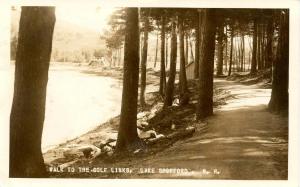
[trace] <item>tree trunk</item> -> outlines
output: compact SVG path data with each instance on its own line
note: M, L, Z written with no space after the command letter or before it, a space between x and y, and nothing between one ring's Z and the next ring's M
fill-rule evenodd
M268 107L271 112L288 114L288 104L289 100L288 95L288 81L289 59L289 14L288 10L283 10L285 11L280 11L279 30L279 35L277 53L273 68L273 73L272 92L270 101Z
M113 51L114 50L110 49L110 69L112 67L113 61Z
M189 60L189 41L188 37L189 37L188 31L186 31L185 36L185 47L186 45L185 50L185 65L187 65Z
M217 37L218 43L218 56L217 71L217 76L219 76L223 75L223 33L224 35L223 30L223 26L219 26L218 29L218 39Z
M144 34L145 33L141 32L140 32L139 36L140 34L139 39L139 57L143 56L142 55L143 50L142 52L143 49L143 44L144 38L143 40L144 36Z
M249 54L248 61L248 71L250 71L251 59L251 52L249 52L248 56Z
M273 56L272 48L273 40L274 29L273 22L273 18L271 18L268 20L267 27L267 41L266 48L265 52L266 50L265 59L266 57L265 62L266 62L265 65L266 68L270 68L272 66Z
M120 68L121 64L121 47L119 47L118 50L118 65Z
M165 60L166 64L166 70L168 66L168 35L166 38L166 48L165 46L166 50Z
M115 62L115 66L118 67L119 61L119 51L117 47L115 50L116 51Z
M265 25L263 25L262 34L262 43L261 41L262 49L261 57L262 65L263 70L264 69L266 65L265 62L265 45L266 47L265 42L266 44L265 39L265 35L266 29Z
M245 44L244 33L242 33L241 38L241 71L244 72L245 68Z
M116 49L117 54L116 52L117 56L117 62L116 66L118 67L120 64L120 57L119 59L120 53L119 48Z
M143 41L142 57L141 62L141 75L140 92L140 104L142 107L145 106L145 97L146 81L146 77L147 61L148 43L148 34L149 22L148 13L145 18L145 27Z
M185 66L186 66L185 60L185 56L184 51L185 53L184 46L184 34L183 25L183 21L182 17L179 16L178 19L179 41L180 51L180 67L179 86L179 93L180 91L179 97L180 105L184 105L188 104L189 100L189 97L187 83L186 70Z
M257 21L255 17L254 21L254 25L253 38L253 43L252 48L253 46L252 55L251 69L250 73L252 74L255 74L257 71L257 57L256 59L257 55L256 51L257 49Z
M176 24L174 19L173 18L172 25L171 42L170 61L170 66L169 77L168 82L166 87L166 91L164 103L164 108L169 107L167 106L172 106L173 99L174 93L174 86L176 74L176 69L177 51L177 41L176 28Z
M120 52L119 57L119 62L120 60L119 66L121 66L122 62L122 47L119 48Z
M165 16L163 16L161 17L162 21L161 36L161 58L160 75L160 82L159 93L162 97L164 94L166 84L166 80L165 63Z
M233 42L234 34L234 30L233 25L231 29L231 33L230 46L231 44L230 53L230 58L229 65L228 76L232 75L231 74L232 68L233 52L233 46L234 48Z
M240 44L239 47L239 71L242 71L243 66L243 62L242 47L242 41L240 37L239 44Z
M192 42L193 41L189 40L189 43L191 50L190 49L191 55L191 61L194 62L195 61L193 52L193 48L192 45L193 47Z
M249 53L248 66L248 71L251 71L251 61L252 63L251 55L253 52L253 48L251 44L251 40L250 37L248 41L250 42L248 42L249 46L249 50L250 48Z
M235 44L236 47L234 51L235 51L235 56L234 65L235 69L234 67L235 72L238 72L239 70L239 60L240 62L239 55L239 47L238 38L236 38L236 43L235 41L236 46Z
M262 68L262 62L261 58L262 54L262 42L261 44L262 39L261 35L262 31L262 27L261 22L258 26L258 31L257 35L258 33L257 39L258 37L257 41L258 39L257 44L257 58L258 70L261 70Z
M51 54L53 33L55 22L55 8L51 7L22 7L20 22L18 42L17 52L16 56L15 75L14 92L13 101L10 118L10 158L9 173L10 177L45 177L46 173L41 148L41 142L43 127L45 112L46 90L48 78L48 71Z
M202 11L204 14L202 22L204 27L203 30L203 44L201 50L203 53L203 57L200 62L199 83L198 90L199 96L197 110L197 119L202 119L208 116L213 114L213 82L214 62L215 40L216 27L215 24L215 14L213 9L206 9Z
M201 13L202 12L198 11L196 25L195 35L196 39L195 44L195 58L194 65L195 63L194 68L194 77L196 80L199 76L199 69L200 53L200 29Z
M138 8L126 8L126 21L125 40L124 63L123 86L122 99L119 130L116 147L116 152L120 152L133 151L139 147L140 147L140 140L137 133L137 105L138 89L139 67L139 29Z
M225 71L228 71L228 65L227 67L228 61L227 63L228 59L228 35L227 30L227 26L226 24L225 31L225 57L224 61L225 65Z
M240 61L239 52L240 47L239 42L239 38L236 38L235 45L236 43L235 47L236 45L235 52L235 61L234 59L235 65L235 69L234 67L235 72L238 72L239 70L239 65Z
M116 49L114 49L113 52L113 67L116 67Z
M260 40L259 41L260 54L259 57L260 65L260 69L263 69L264 64L262 63L264 63L263 60L263 33L264 31L263 24L261 23L259 35Z
M156 67L157 61L158 47L158 38L159 34L157 32L156 43L155 54L154 67L155 69Z
M118 52L119 54L118 48L114 49L116 50L116 62L115 66L117 67L119 63L118 59L119 59L118 55L119 56Z

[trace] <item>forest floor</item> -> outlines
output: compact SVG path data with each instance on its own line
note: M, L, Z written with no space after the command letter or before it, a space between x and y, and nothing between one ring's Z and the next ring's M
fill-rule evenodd
M250 85L257 84L261 87L266 88L271 88L272 82L272 78L271 80L272 75L272 71L270 67L269 69L259 70L255 74L251 74L248 72L236 72L231 75L232 76L226 77L226 80L229 80L238 82L246 85Z
M66 154L65 150L75 145L84 145L91 144L96 147L106 148L108 154L114 146L118 128L119 117L112 118L110 121L79 137L64 143L43 154L51 177L104 178L192 178L215 179L287 179L288 163L288 118L270 113L265 109L270 97L270 89L266 89L265 82L261 81L254 84L245 84L220 78L215 78L214 95L214 115L201 122L195 120L195 106L197 98L195 92L196 85L194 81L188 82L191 93L190 105L183 107L177 105L175 100L174 105L166 111L161 111L161 98L155 93L148 93L146 100L149 105L146 112L139 111L138 120L140 137L146 134L145 140L149 148L145 151L136 150L135 154L124 157L116 157L110 154L102 155L92 158L77 154ZM70 172L69 168L74 168L76 172ZM57 165L62 169L56 168ZM149 140L158 140L153 142Z

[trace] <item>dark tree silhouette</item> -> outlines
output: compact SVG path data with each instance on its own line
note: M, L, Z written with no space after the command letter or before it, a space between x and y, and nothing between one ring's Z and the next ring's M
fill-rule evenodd
M116 147L116 152L123 152L135 150L141 142L138 136L137 131L137 103L138 91L139 69L139 27L138 8L126 8L126 18L125 39L124 62L123 86L122 99L120 120L120 124L118 133L118 137Z
M165 48L166 52L165 56L166 68L167 70L168 64L168 42L169 44L168 40L169 38L167 34L166 38L166 42L164 43L166 43Z
M147 9L145 9L146 14L144 18L145 20L144 32L143 43L142 53L141 64L141 81L140 88L141 86L140 93L140 102L141 106L144 106L146 104L145 101L145 96L146 82L146 78L147 60L148 44L149 20L149 15L150 11Z
M154 64L154 68L156 68L157 59L158 49L158 40L159 36L158 38L159 34L157 32L156 37L156 43L155 47L156 45L155 50L155 57Z
M178 23L179 37L179 41L180 59L180 67L179 82L179 86L180 96L179 94L180 105L184 105L188 104L189 100L189 96L188 92L187 81L186 70L185 66L186 66L185 60L184 47L184 38L183 21L182 16L181 14L178 18Z
M218 27L217 31L218 31L217 39L218 43L218 54L217 71L217 75L219 76L223 75L223 44L224 32L223 28L224 29L222 22Z
M273 56L272 48L273 42L273 38L274 28L273 23L274 25L273 21L274 21L272 16L271 15L269 19L268 20L267 27L266 31L267 29L267 39L265 53L265 66L266 68L270 68L272 66ZM272 13L273 12L269 13L272 14Z
M161 59L160 70L160 79L159 94L163 96L165 91L166 83L166 79L165 62L165 21L166 19L164 13L162 13L163 15L161 17L161 56L160 61Z
M256 55L257 57L257 21L255 17L254 21L254 25L253 38L253 46L252 44L253 48L252 55L251 70L252 75L253 74L257 72L257 60Z
M164 108L172 105L174 93L174 86L176 74L176 68L177 50L177 41L176 28L176 24L174 18L172 22L171 42L170 63L170 73L168 81L166 88L166 91L164 103Z
M19 30L18 44L17 49L15 71L15 77L13 103L10 118L10 158L9 173L10 177L46 177L46 170L41 150L41 141L45 111L46 90L48 78L49 63L51 54L53 33L55 22L55 9L52 7L22 7Z
M196 34L195 39L195 60L194 77L195 79L199 77L199 69L200 53L200 23L201 19L200 18L201 14L200 11L197 11L197 17L196 21L195 36Z
M262 52L262 44L261 46L262 39L261 34L262 36L262 26L261 21L263 20L259 19L257 30L257 69L260 70L262 69L262 58L261 60Z
M234 34L234 28L235 27L231 26L231 30L230 45L230 54L229 65L228 76L230 76L232 71L233 54L233 50L234 46L233 42Z
M289 103L288 94L288 81L289 59L289 14L288 10L283 10L278 12L279 16L279 35L277 51L276 58L274 62L273 73L272 92L270 101L268 107L270 111L277 113L287 113L288 111L288 101Z
M197 119L202 119L208 116L213 114L213 83L214 61L215 39L216 28L215 21L215 9L206 9L202 10L203 16L203 21L202 19L203 27L203 44L201 47L201 52L203 56L200 61L199 83L198 90L199 96L197 110Z
M189 61L189 33L187 30L185 33L185 65L187 65Z

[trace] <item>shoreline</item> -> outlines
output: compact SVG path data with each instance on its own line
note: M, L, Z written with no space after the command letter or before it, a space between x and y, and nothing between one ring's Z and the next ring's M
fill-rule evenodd
M196 124L194 123L195 105L197 100L195 91L196 85L195 81L189 81L189 86L193 88L191 102L189 105L182 107L178 105L176 98L178 94L178 84L176 84L173 106L166 112L162 110L163 101L158 92L158 86L157 91L151 90L146 93L146 102L148 106L142 110L138 105L138 133L140 138L144 139L152 148L155 153L170 146L174 143L183 138L191 136L195 131L195 125L201 131L206 132L206 123ZM100 155L96 155L95 157L112 154L116 144L119 121L119 115L111 118L105 122L98 125L94 128L76 137L61 143L43 153L46 165L50 167L59 165L60 166L66 167L75 163L83 159L87 159L81 150L84 149L90 149L92 153L97 154L97 150ZM226 104L226 100L230 97L228 92L215 88L214 91L215 97L214 106L217 107L220 105ZM155 86L151 89L156 89L155 84L159 84L159 77L154 74L149 75L149 81L147 86L151 85ZM100 74L97 69L93 73L104 76L109 74L106 72ZM160 127L161 124L172 125L166 129ZM116 72L116 71L110 69L110 73ZM155 146L159 141L160 147ZM117 75L120 73L117 69ZM156 138L150 138L154 136Z
M107 77L115 80L118 82L115 84L109 86L111 87L115 87L115 86L123 88L120 86L122 78L122 74L123 74L122 70L120 67L112 68L111 69L106 67L97 67L89 66L85 64L62 63L51 63L53 64L49 67L54 71L56 71L56 66L61 67L61 66L66 67L67 72L68 71L75 71L82 74L88 74L98 77ZM117 114L112 116L106 120L102 122L98 122L92 127L85 131L79 135L69 138L56 144L53 144L47 145L42 149L42 153L45 155L46 154L50 151L54 149L59 149L60 147L83 137L87 134L91 133L96 130L102 127L104 128L107 127L107 123L116 119L119 117L119 113ZM155 87L156 87L154 83L154 82L160 79L155 76L152 76L152 81L147 82L149 87L148 86L147 92L152 92ZM57 71L58 71L62 69L57 69ZM122 89L119 91L122 92ZM153 79L157 79L157 80L153 80ZM117 131L117 129L114 130Z

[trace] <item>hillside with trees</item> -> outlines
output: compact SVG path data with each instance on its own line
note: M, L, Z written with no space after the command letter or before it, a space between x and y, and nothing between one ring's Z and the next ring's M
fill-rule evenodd
M89 62L92 58L96 57L100 57L105 55L105 43L100 37L98 31L92 30L66 21L61 19L57 19L54 31L53 40L53 44L51 57L51 61L58 62L65 62L78 63ZM14 56L16 48L16 43L18 34L19 26L20 13L21 13L19 9L13 9L11 16L11 45L12 53L11 57L14 61Z

